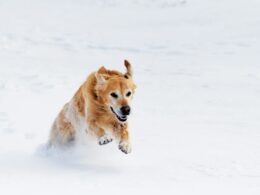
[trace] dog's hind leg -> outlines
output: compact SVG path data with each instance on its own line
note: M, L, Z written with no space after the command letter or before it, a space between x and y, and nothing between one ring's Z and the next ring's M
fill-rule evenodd
M55 145L66 145L72 142L75 138L75 133L76 133L75 129L70 121L65 117L65 113L67 109L67 105L65 105L63 109L58 116L54 122L52 126L51 132L50 135L49 144L50 146Z
M64 146L68 145L74 141L75 137L75 132L73 128L69 128L63 125L62 126L55 124L57 122L54 122L53 126L51 130L49 141L48 145L51 146Z

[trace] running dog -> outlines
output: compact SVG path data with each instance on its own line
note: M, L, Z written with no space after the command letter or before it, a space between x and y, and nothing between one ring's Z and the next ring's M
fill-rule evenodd
M133 73L131 64L125 59L124 64L127 70L125 74L115 70L108 70L103 66L97 71L89 75L86 81L82 84L73 97L68 103L66 103L56 118L52 126L49 141L49 146L66 145L75 140L77 133L84 130L87 134L94 135L97 139L99 144L102 145L109 143L114 139L118 141L118 146L121 151L127 154L131 152L131 146L129 138L128 125L127 120L131 110L130 105L136 86L133 80Z

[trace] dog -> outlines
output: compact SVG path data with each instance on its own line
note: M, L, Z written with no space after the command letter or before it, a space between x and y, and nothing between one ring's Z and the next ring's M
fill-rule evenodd
M66 103L56 118L52 126L49 138L49 146L64 146L74 141L78 132L82 131L97 138L99 144L102 145L109 143L114 139L117 141L119 149L126 154L131 153L131 146L129 136L128 125L127 121L131 111L130 104L136 89L136 85L133 80L133 72L131 64L125 59L124 64L126 68L126 74L115 70L108 70L103 66L97 71L90 74L86 80L80 87L70 101Z

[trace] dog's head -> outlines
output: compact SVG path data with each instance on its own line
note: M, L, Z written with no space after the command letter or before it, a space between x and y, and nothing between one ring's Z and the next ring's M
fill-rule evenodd
M136 86L133 81L132 77L133 73L131 65L126 59L124 63L127 70L125 74L112 70L108 70L104 67L101 67L95 74L96 79L97 83L95 88L97 96L99 97L98 101L107 107L112 114L121 122L126 122L127 118L131 111L130 104L134 94Z

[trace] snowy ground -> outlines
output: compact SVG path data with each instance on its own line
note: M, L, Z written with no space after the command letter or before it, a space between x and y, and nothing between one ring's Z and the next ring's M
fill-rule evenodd
M260 40L260 0L171 0L133 0L129 1L109 0L44 0L9 0L0 2L0 194L110 194L114 193L133 194L206 194L260 194L260 66L259 62ZM96 70L101 64L113 69L125 70L122 64L125 57L132 63L135 70L135 78L138 88L133 106L134 110L130 123L133 152L128 155L122 154L114 143L102 147L90 141L68 151L58 151L46 152L40 147L47 139L52 121L64 103L70 99L75 91L90 72Z

